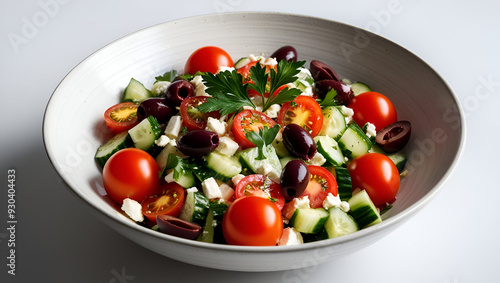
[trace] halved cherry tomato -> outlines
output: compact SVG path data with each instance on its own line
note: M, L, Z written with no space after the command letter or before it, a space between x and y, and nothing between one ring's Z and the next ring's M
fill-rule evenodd
M228 207L223 217L222 224L222 229L224 237L228 244L233 245L258 246L273 246L277 244L283 232L283 220L277 206L270 201L264 198L256 196L249 196L237 199Z
M279 210L283 208L285 201L284 197L281 193L280 185L263 175L257 174L249 175L240 180L236 186L235 195L237 199L239 198L246 197L251 195L258 196L265 198L275 203Z
M178 217L180 214L185 201L185 191L183 187L174 182L162 184L155 193L145 198L142 203L142 207L143 213L148 219L154 223L156 223L156 215L168 215Z
M276 123L276 122L261 112L254 110L243 110L235 116L232 127L232 130L235 141L244 149L246 148L255 147L255 145L248 140L245 136L247 132L252 131L257 131L257 132L265 126L269 128L273 127Z
M315 137L320 131L322 127L323 121L323 117L321 108L319 104L313 98L304 95L300 95L293 100L293 102L288 102L283 105L278 115L277 122L283 127L288 124L294 123L299 125L311 134L312 137Z
M193 75L197 72L207 72L216 73L219 67L234 67L233 61L229 54L224 50L218 47L212 46L206 46L198 49L192 53L186 62L184 72Z
M244 83L249 81L250 79L250 68L254 66L255 66L258 61L253 61L242 67L238 69L237 68L237 73L241 74L243 78L243 81Z
M376 92L366 92L354 97L349 103L347 107L353 109L354 114L353 119L361 128L368 122L372 123L375 127L377 131L382 129L387 126L397 122L397 114L396 109L392 102L384 95Z
M260 96L260 92L259 94L256 90L249 88L247 88L247 93L249 97L251 97ZM277 95L283 89L288 87L287 85L283 85L276 89L277 90L273 93L273 97ZM269 98L270 93L267 90L264 94L265 99L266 98ZM253 82L251 81L248 83L253 84Z
M196 107L206 102L208 97L202 96L193 96L187 98L182 101L180 107L180 111L183 123L189 131L194 130L204 130L209 116L210 117L220 119L220 112L216 111L205 113L199 111Z
M155 192L159 185L159 179L158 174L159 168L154 158L149 154L142 150L134 148L127 148L119 151L112 155L107 161L104 166L102 175L104 188L110 198L118 204L122 204L124 198L129 198L141 202L145 198Z
M307 165L310 173L310 179L305 191L301 195L300 197L308 196L310 203L311 208L317 208L322 207L323 202L330 192L333 196L337 196L338 192L338 188L336 180L334 176L328 170L323 167L314 165Z
M132 102L123 102L112 106L106 110L104 114L104 118L106 125L113 133L117 134L130 129L138 123L137 110L138 106Z
M397 168L391 160L385 155L378 153L366 153L352 160L347 167L349 171L352 181L353 189L358 188L365 190L368 194L375 205L383 205L393 200L398 192L400 184L400 177Z

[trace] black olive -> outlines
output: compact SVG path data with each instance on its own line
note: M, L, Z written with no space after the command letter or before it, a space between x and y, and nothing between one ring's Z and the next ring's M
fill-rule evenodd
M200 235L202 231L202 227L200 225L190 222L181 219L173 216L167 215L159 215L156 217L159 230L164 233L167 234L187 239L196 239Z
M310 178L310 174L307 166L302 160L296 159L288 162L283 169L280 180L280 186L283 197L287 200L291 200L296 197L300 197L307 187Z
M179 106L184 99L188 97L190 97L194 95L194 89L193 85L189 82L185 80L177 80L170 84L167 88L165 94L165 98L168 104L171 106L176 107L174 106Z
M318 60L312 60L310 63L310 71L312 76L315 81L324 80L328 80L333 79L331 80L341 81L341 79L335 71L331 67L324 63Z
M308 132L300 126L296 124L289 124L284 127L282 134L283 138L283 144L290 154L308 161L316 154L317 150L316 144L313 139L309 132Z
M399 150L403 149L408 142L411 134L411 123L408 121L399 121L384 128L377 132L375 139L376 143L386 152L390 153L399 151Z
M201 130L194 130L186 133L179 138L177 142L177 147L180 151L189 156L194 156L199 157L207 154L216 149L219 144L219 137L217 133L211 131Z
M297 52L295 48L291 46L283 46L274 52L271 56L271 58L275 58L279 63L282 60L297 62Z

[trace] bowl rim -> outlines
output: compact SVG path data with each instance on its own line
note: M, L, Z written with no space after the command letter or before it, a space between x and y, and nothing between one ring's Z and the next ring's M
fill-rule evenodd
M90 207L94 212L104 216L109 220L128 229L132 229L158 239L170 241L180 245L184 245L211 250L234 252L270 253L279 252L292 252L334 246L338 244L350 242L367 237L376 232L388 228L413 215L430 202L442 188L457 166L465 148L466 134L466 123L463 109L457 96L452 88L435 69L420 57L403 46L383 36L353 25L329 19L307 15L291 13L260 11L250 11L246 12L228 12L221 15L246 17L251 16L265 15L271 18L276 15L313 20L346 27L366 33L379 38L399 48L417 59L431 70L448 89L455 103L460 122L460 141L455 155L450 166L432 189L413 204L387 219L376 225L368 227L351 234L342 237L289 246L241 246L211 243L189 240L161 233L142 226L130 220L102 209L95 204L87 200L85 196L73 189L56 167L57 160L50 149L50 141L45 133L49 125L47 118L53 110L51 106L53 100L57 99L61 84L81 65L90 59L102 50L145 31L181 21L207 18L220 17L221 13L212 13L180 18L160 23L140 29L116 39L99 48L83 59L68 72L58 84L49 99L44 112L42 126L42 133L44 148L51 164L66 188Z

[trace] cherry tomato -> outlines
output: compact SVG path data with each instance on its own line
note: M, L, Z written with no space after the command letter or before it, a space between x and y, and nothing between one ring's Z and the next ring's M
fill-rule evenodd
M248 82L250 79L250 68L256 65L258 61L253 61L242 67L238 69L237 70L238 73L242 75L243 79L243 82Z
M129 198L141 202L148 196L155 192L159 184L158 166L154 158L146 152L142 150L134 148L127 148L119 151L112 155L107 161L104 166L102 174L104 187L109 197L118 204L122 204L124 198Z
M183 100L180 106L180 111L183 123L189 131L194 130L204 130L209 116L210 117L220 119L220 112L216 111L205 113L199 111L196 107L206 102L208 97L202 96L193 96L187 98Z
M321 108L314 98L303 95L300 95L293 100L293 102L288 102L283 105L278 115L277 121L282 127L288 124L294 123L299 125L311 134L312 137L315 137L320 131L322 127L323 121L323 117Z
M235 195L236 199L252 195L259 196L265 198L275 203L279 210L283 208L285 201L284 197L281 193L280 185L263 175L257 174L249 175L240 180L236 186Z
M185 73L191 74L193 75L197 72L207 72L216 73L219 67L234 67L233 61L229 54L221 48L213 46L206 46L201 48L200 48L193 52L188 59L185 65Z
M139 106L131 102L124 102L112 106L105 111L104 115L104 119L107 126L113 133L117 134L130 129L138 123L137 110Z
M236 199L228 208L223 217L222 228L224 237L228 244L234 245L257 246L273 246L277 244L282 234L283 228L283 221L279 210L275 204L264 198L257 196L249 196Z
M311 208L317 208L322 207L323 202L328 194L330 193L335 196L336 196L338 192L338 188L336 180L334 176L326 169L320 166L312 165L308 165L308 169L310 173L310 179L308 185L305 190L300 197L308 196L310 203Z
M393 200L398 192L400 184L400 177L397 169L394 163L385 155L378 153L366 153L352 160L347 167L351 176L353 189L358 188L365 190L368 194L375 205L382 205Z
M244 149L246 148L255 147L255 145L248 140L245 136L247 132L252 131L257 131L257 132L265 126L269 128L273 127L276 123L276 122L261 112L254 110L244 110L235 116L232 127L232 130L235 141Z
M385 95L375 92L366 92L354 97L349 103L347 107L351 108L354 112L353 119L361 128L368 122L372 123L375 127L377 131L382 129L387 126L397 122L397 114L396 109L391 101Z
M156 192L146 197L142 203L142 208L144 216L145 216L154 223L156 223L156 215L168 215L176 217L180 215L185 199L185 191L182 186L174 182L170 183L165 183L159 187Z

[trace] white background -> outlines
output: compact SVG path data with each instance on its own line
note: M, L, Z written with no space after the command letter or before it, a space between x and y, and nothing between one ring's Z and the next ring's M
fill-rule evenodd
M492 0L460 1L399 1L395 0L379 1L253 1L231 0L179 1L96 1L59 0L19 1L0 0L0 103L1 110L0 153L0 282L291 282L428 282L451 283L474 282L500 282L500 225L498 205L500 200L498 143L500 136L497 122L500 90L500 2ZM68 72L84 58L108 43L137 30L163 22L195 15L232 11L275 11L310 15L343 22L373 31L405 47L422 58L438 71L455 91L464 108L467 124L467 146L458 167L437 197L408 223L385 238L360 251L316 267L288 272L250 273L228 272L196 267L163 257L128 240L103 224L60 183L44 151L41 131L43 112L52 92ZM15 169L17 183L16 276L8 275L6 263L8 234L5 226L7 214L7 169Z

